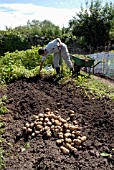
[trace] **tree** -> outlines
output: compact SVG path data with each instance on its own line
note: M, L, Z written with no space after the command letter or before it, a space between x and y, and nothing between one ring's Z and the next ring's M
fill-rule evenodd
M107 2L104 7L102 7L101 2L98 0L95 1L91 1L90 6L88 2L87 1L86 6L85 8L81 7L81 11L78 13L76 13L76 15L73 19L69 21L69 27L71 30L73 35L74 35L79 38L80 38L81 41L88 46L90 45L93 47L102 46L107 45L110 39L109 33L111 29L112 25L112 22L114 18L113 11L114 13L114 9L112 3L108 4Z

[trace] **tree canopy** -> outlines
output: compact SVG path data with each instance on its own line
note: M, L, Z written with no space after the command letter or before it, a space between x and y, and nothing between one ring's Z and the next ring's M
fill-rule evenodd
M88 2L86 4L86 8L81 7L81 11L74 16L72 20L69 21L69 27L71 30L72 34L79 38L80 38L81 41L87 45L91 45L93 47L102 46L107 45L110 39L110 34L109 34L112 27L114 16L114 9L112 3L106 3L104 7L102 7L101 2L98 0L96 1L91 1L90 6Z

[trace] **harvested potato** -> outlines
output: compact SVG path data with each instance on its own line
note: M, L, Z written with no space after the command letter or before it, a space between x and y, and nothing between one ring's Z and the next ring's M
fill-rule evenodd
M69 154L70 153L69 149L68 149L63 146L60 147L60 148L63 153L65 154Z
M55 128L55 127L53 124L50 128L53 132Z
M52 113L50 113L49 117L54 119L56 116Z
M46 107L45 112L49 112L50 110L51 109L47 108Z
M72 131L76 129L77 128L73 125L69 125L69 129Z
M83 136L79 139L83 142L88 138L85 136Z
M66 123L66 120L60 117L59 120L61 123Z
M34 132L30 135L33 137L37 136L36 135Z
M70 138L65 138L65 142L70 143L72 143L72 139Z
M38 115L33 115L32 118L34 120L38 119Z
M79 131L75 131L75 133L73 133L77 136L81 135L81 132Z
M48 126L51 126L52 124L49 120L47 123Z
M40 113L38 114L39 118L43 118L44 116L44 114L42 113Z
M36 135L40 134L40 132L36 130L35 129L35 133Z
M70 129L66 129L66 133L70 133Z
M63 143L64 139L58 139L57 141L56 139L56 144L59 145L61 145Z
M44 120L42 116L41 118L40 116L39 121L43 122L43 120Z
M70 115L71 114L72 114L76 113L72 110L69 110Z
M48 130L47 132L46 130L46 135L47 137L51 137L52 134L50 130Z
M78 152L77 148L73 147L71 147L71 152L74 152L72 153L77 154L77 150Z
M49 118L47 116L44 120L44 122L49 122Z
M45 126L44 129L45 131L50 130L50 127L49 126Z
M55 125L60 126L61 126L61 122L57 120L55 120Z
M37 125L36 128L37 130L41 130L43 127L41 125Z
M66 148L71 150L72 146L70 143L64 143L64 147L66 147Z
M51 112L49 108L46 108L44 113L40 113L37 115L33 115L31 120L33 121L34 119L34 122L29 123L28 121L25 126L23 128L23 133L27 133L27 132L33 137L34 137L40 134L44 135L49 138L50 137L53 135L54 137L59 138L56 140L56 144L59 146L60 146L61 151L65 154L69 154L70 152L74 154L77 154L77 148L82 148L81 143L84 142L87 138L86 136L82 136L80 131L81 127L79 127L77 120L73 120L73 116L75 116L75 112L73 110L69 110L69 117L66 119L62 118L59 114L59 109L53 112Z
M58 133L58 137L62 139L63 138L63 134L64 133L60 132Z
M66 137L66 138L71 136L71 133L66 133L65 132L64 137Z
M28 122L24 125L28 128L30 127L30 124Z
M27 127L24 126L23 129L25 132L27 129Z
M28 133L32 133L32 129L30 128L28 128L27 131Z
M81 140L79 139L74 139L73 141L76 145L80 145L81 144Z
M73 120L73 124L75 125L79 125L78 124L77 120Z
M30 123L30 127L33 128L34 127L34 123Z
M69 127L68 123L64 123L63 127L67 129L69 128Z

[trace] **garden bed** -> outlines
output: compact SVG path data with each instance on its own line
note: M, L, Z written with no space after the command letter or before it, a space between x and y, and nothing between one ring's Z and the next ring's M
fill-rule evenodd
M6 105L9 110L7 113L2 116L5 123L5 131L3 135L5 141L3 144L3 148L5 152L5 170L16 170L14 169L23 170L63 170L113 170L114 166L114 125L114 101L105 96L99 97L92 96L89 92L85 95L84 88L75 85L73 81L71 80L64 84L54 84L53 77L48 77L41 80L34 81L31 79L26 79L20 80L10 83L7 87L7 93L6 91L7 98ZM43 113L47 107L52 111L58 111L58 114L66 120L69 116L69 110L74 110L75 114L74 119L78 120L79 126L82 127L80 132L88 138L80 147L76 146L78 151L74 154L70 153L66 155L60 151L60 147L56 145L56 138L52 136L46 140L41 134L35 137L24 138L22 134L22 129L26 122L30 121L31 116L35 114Z

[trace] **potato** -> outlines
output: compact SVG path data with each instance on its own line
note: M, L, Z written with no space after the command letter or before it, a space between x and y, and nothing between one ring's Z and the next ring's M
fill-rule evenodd
M48 131L46 130L50 130L50 127L49 126L45 126L44 129L44 130Z
M35 128L38 124L38 121L35 121L34 124Z
M36 128L37 130L41 130L43 127L41 125L37 125Z
M45 112L49 112L50 110L51 109L47 108L46 107Z
M78 124L77 120L73 120L73 124L75 125L79 125Z
M54 123L55 121L55 119L53 118L51 118L51 122Z
M49 118L47 116L44 120L44 122L48 122L49 120Z
M33 115L32 118L34 120L38 119L38 115Z
M57 141L56 139L56 144L59 145L63 143L64 139L58 139Z
M56 116L52 113L50 113L49 117L51 118L55 118Z
M47 126L47 122L44 122L43 125L46 126Z
M40 113L38 114L39 118L43 118L44 116L44 114L42 113Z
M76 124L75 127L77 130L81 128L77 125L79 124Z
M46 135L47 137L51 137L52 134L50 130L48 130L47 132L46 130Z
M30 128L28 128L27 131L28 133L32 133L32 129Z
M57 128L56 127L54 131L59 133L59 129Z
M60 117L59 120L61 123L66 123L66 120Z
M33 128L34 127L34 123L30 123L30 127Z
M66 120L67 122L70 121L70 117L69 116Z
M36 130L35 129L35 133L36 135L40 134L40 132Z
M36 135L34 132L30 135L33 137L37 136Z
M69 125L69 129L72 131L76 129L77 128L73 125Z
M72 143L72 139L70 138L65 138L65 142L70 143Z
M73 141L76 145L80 145L81 144L81 140L79 139L74 139Z
M50 116L46 113L44 115L45 118Z
M71 151L75 154L76 154L78 150L76 150L78 149L72 146L71 149Z
M71 114L72 114L76 113L72 110L69 110L70 115Z
M74 138L75 138L75 134L71 134L71 137Z
M68 149L71 149L72 147L73 146L69 143L65 143L64 146L65 147Z
M60 148L63 153L65 154L69 154L70 153L69 149L68 149L63 146L60 147Z
M52 124L49 120L47 123L48 126L51 126Z
M30 124L28 122L24 125L28 128L30 127Z
M74 117L76 115L74 114L70 114L70 117Z
M66 133L70 133L70 129L66 129Z
M75 131L75 133L73 133L77 136L81 135L81 132L79 131Z
M57 110L55 110L54 113L57 114L60 112Z
M64 123L63 127L67 129L68 129L69 126L68 123Z
M22 129L25 131L27 130L27 127L24 126Z
M59 120L55 120L55 125L60 126L61 126L61 122Z
M83 142L88 138L85 136L83 136L79 139Z
M52 130L56 129L55 128L55 126L53 125L49 128Z
M39 121L43 122L43 120L44 120L42 116L41 118L40 116Z
M55 129L59 129L59 130L63 127L59 126L55 126Z
M64 133L60 132L59 131L58 136L60 139L63 139L63 134Z
M66 138L71 136L71 133L66 133L65 132L64 137L66 137Z

